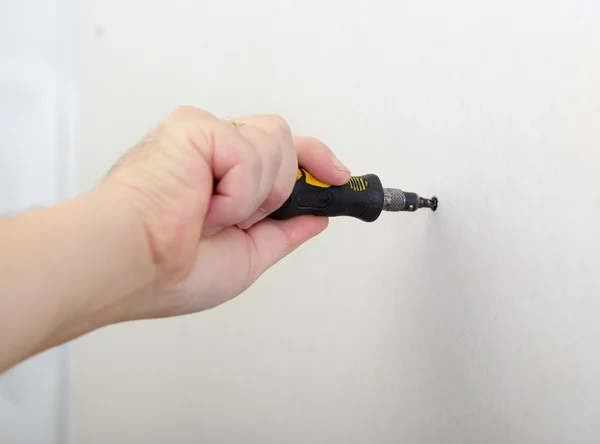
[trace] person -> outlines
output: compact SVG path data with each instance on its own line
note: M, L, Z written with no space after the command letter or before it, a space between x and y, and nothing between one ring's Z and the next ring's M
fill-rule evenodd
M90 192L53 206L23 213L15 217L0 220L0 372L35 354L107 325L127 321L182 315L213 308L242 293L268 268L327 227L328 221L325 217L304 216L285 221L277 221L265 217L284 203L291 193L300 163L319 180L340 186L349 180L350 172L321 141L308 137L293 137L285 120L277 116L255 116L227 121L197 108L186 106L174 110L149 134L111 169L100 185Z

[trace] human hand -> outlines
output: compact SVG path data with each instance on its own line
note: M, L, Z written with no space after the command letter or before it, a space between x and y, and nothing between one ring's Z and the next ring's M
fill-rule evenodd
M214 307L238 295L251 285L264 271L305 242L325 229L329 221L323 217L305 216L285 221L275 221L265 217L282 205L289 196L295 184L298 162L318 179L336 186L349 181L350 173L324 144L313 138L293 137L286 122L278 116L256 116L226 121L193 107L180 107L172 113L113 168L99 190L125 202L134 209L139 229L144 231L146 242L138 248L151 256L155 271L151 289L120 301L119 320L126 320L187 314Z

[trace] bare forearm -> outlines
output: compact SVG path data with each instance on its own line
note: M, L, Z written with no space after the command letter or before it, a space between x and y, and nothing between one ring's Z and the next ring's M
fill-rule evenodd
M0 371L29 356L105 325L119 320L119 301L130 295L150 290L153 278L153 267L150 254L145 249L144 233L139 228L131 211L116 199L105 198L101 193L81 197L57 206L30 212L11 219L0 221Z

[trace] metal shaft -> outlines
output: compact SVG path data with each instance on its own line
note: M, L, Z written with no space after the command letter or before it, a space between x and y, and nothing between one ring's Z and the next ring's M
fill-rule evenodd
M437 210L438 200L435 196L429 199L423 198L412 192L405 192L401 190L392 188L384 188L384 199L383 210L393 212L406 211L413 212L420 208L429 208L433 211Z

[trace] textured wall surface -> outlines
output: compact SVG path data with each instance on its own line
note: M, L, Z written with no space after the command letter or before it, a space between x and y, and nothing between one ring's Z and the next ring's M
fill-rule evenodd
M284 115L295 133L315 135L330 145L356 174L378 173L384 184L440 196L438 213L384 214L374 225L352 220L333 220L327 232L272 269L246 294L220 308L186 318L126 324L92 334L77 343L77 428L83 443L160 443L172 439L178 442L233 443L583 443L599 441L600 307L600 203L600 3L595 0L415 1L308 0L204 1L94 0L82 6L81 26L82 92L79 150L80 190L93 186L115 160L175 106L185 103L203 107L223 117L266 112Z

